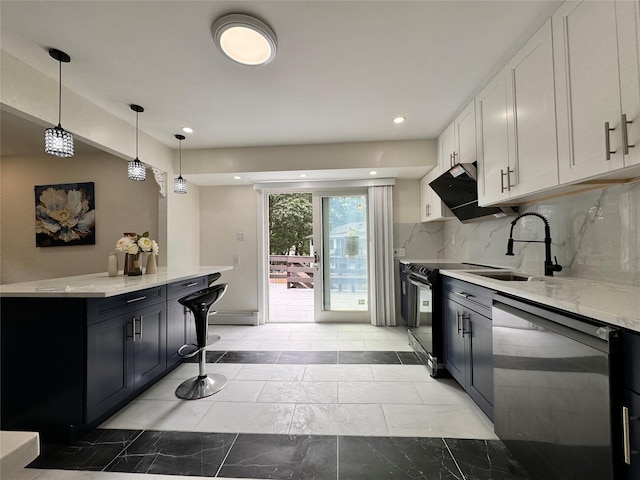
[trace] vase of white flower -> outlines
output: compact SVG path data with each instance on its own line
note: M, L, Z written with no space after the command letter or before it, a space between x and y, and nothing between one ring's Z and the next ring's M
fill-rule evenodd
M155 256L159 249L158 245L155 241L148 238L148 231L140 235L127 233L116 243L116 250L125 253L124 274L130 276L142 275L142 269L140 255L143 252L150 253L150 256Z
M133 254L127 253L125 256L125 267L124 267L127 272L127 276L137 276L142 275L142 268L141 264L140 253Z

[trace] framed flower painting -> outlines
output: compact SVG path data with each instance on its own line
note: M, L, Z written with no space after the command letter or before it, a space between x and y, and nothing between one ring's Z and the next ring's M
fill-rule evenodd
M74 245L95 245L95 205L94 182L81 183L35 186L36 234L36 246L41 247Z

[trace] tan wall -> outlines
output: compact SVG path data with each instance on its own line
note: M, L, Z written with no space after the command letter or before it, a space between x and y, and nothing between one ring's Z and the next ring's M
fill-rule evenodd
M420 223L420 185L418 179L410 180L397 179L393 189L393 207L394 223Z
M152 177L143 182L133 182L126 178L126 163L121 159L106 153L78 156L67 159L54 157L44 154L36 156L4 157L0 158L0 283L7 283L100 272L105 272L108 252L114 251L116 242L124 232L138 232L149 231L151 238L158 239L158 186ZM40 248L35 246L35 204L34 185L91 182L95 182L96 245L64 246ZM120 254L120 269L122 265L123 254ZM167 248L161 244L161 249Z
M258 193L250 186L221 186L217 187L200 187L200 265L232 265L234 255L238 256L238 263L232 270L223 273L222 281L229 283L229 289L218 305L217 311L258 311L257 213ZM240 232L244 232L244 241L238 240L236 235Z

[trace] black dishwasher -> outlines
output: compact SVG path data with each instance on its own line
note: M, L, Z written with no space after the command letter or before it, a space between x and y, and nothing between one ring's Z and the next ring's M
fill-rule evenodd
M612 384L617 382L620 353L620 333L617 329L527 304L508 297L496 294L492 311L494 366L494 418L495 432L530 474L531 480L611 480L619 478L619 455L613 439L618 430L618 422L612 415L617 400L612 398Z

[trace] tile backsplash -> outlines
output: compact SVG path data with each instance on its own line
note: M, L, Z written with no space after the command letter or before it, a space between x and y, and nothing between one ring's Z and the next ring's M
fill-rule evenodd
M558 275L566 275L602 281L640 286L640 183L636 182L589 191L521 207L520 212L537 212L549 219L552 239L552 254L564 268ZM436 224L433 233L442 229L443 249L436 249L438 257L476 263L516 268L534 274L543 274L544 243L515 243L513 257L505 255L513 216L500 219L464 224L456 220ZM513 234L515 239L543 241L544 237L544 223L537 217L525 217L518 221ZM413 244L414 236L422 241L423 235L430 239L431 231L429 226L428 233L409 236L409 245Z

